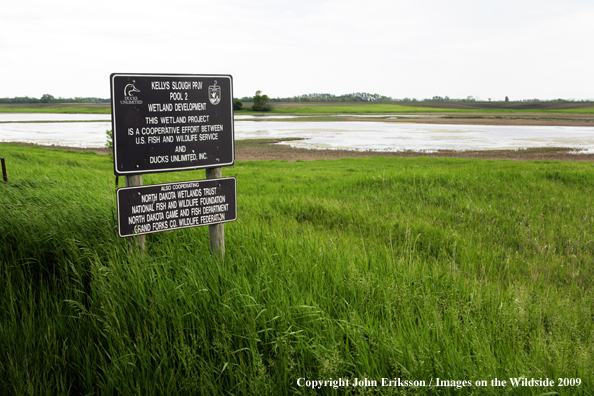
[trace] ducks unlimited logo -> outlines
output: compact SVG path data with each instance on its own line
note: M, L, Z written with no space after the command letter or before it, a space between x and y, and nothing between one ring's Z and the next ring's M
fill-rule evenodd
M120 100L120 104L125 105L139 105L143 103L143 101L138 99L138 97L134 94L141 92L134 85L135 81L132 82L134 83L127 84L124 88L124 100Z

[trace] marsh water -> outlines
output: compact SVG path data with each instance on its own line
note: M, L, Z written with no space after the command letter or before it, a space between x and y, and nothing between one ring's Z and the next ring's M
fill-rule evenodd
M447 125L404 123L391 123L379 121L307 121L308 117L286 116L263 116L240 115L235 118L235 140L264 138L271 139L302 138L301 140L281 142L294 147L313 149L337 149L383 151L413 151L432 152L440 150L453 150L458 151L471 150L522 149L534 147L568 147L580 152L594 152L594 127L526 126ZM50 145L97 148L106 146L106 130L111 129L111 114L30 114L0 113L0 142L23 142ZM259 122L268 118L272 121Z

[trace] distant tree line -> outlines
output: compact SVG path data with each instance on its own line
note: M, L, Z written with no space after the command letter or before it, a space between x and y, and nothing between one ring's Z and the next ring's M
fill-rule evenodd
M468 96L467 98L463 99L455 98L451 98L447 96L443 97L439 96L435 96L430 99L424 99L421 101L428 102L480 102L481 100L472 96ZM515 100L515 102L535 102L558 103L581 102L589 102L592 100L559 99L545 100L538 99L527 99ZM505 96L504 102L509 102L510 100L508 96ZM395 99L396 103L397 102L402 100ZM490 97L487 101L491 101ZM414 98L413 101L417 101Z
M330 103L351 102L376 102L374 103L388 102L476 102L480 100L472 96L465 98L451 98L448 96L435 96L426 99L406 98L398 99L386 96L361 92L341 95L336 95L325 93L318 93L306 94L294 97L276 98L269 98L265 95L260 95L266 98L264 106L269 102L301 102L322 103L326 102ZM25 97L0 98L0 104L33 104L56 103L110 103L110 99L91 97L79 97L69 98L55 97L49 94L44 94L39 98L24 96ZM529 99L516 100L516 102L557 102L561 103L570 102L589 102L593 100L560 99L544 100L535 98ZM245 96L240 99L235 98L234 101L235 110L240 110L243 106L242 102L254 103L254 97ZM508 102L509 98L506 96L504 101ZM256 101L260 99L256 94Z
M106 99L93 97L85 97L65 98L59 97L57 98L52 95L48 94L44 94L39 98L30 97L26 96L22 97L4 98L0 98L0 103L9 104L32 104L55 103L110 103L110 99Z
M448 96L443 97L439 96L435 96L430 99L424 99L421 101L440 102L449 102L453 101L458 102L475 102L478 100L472 96L468 96L468 97L464 99L458 98L451 98Z
M382 95L358 92L349 94L340 95L336 95L325 93L319 93L307 94L298 96L281 98L270 98L268 102L301 102L322 103L326 102L330 103L349 102L375 102L373 103L390 102L394 103L401 102L479 102L481 100L473 96L469 96L465 98L452 98L448 96L435 96L423 99L409 98L398 99ZM515 100L518 102L588 102L592 100L559 99L549 100L531 99ZM241 102L254 102L254 97L241 97ZM510 101L506 95L505 100L506 102ZM488 100L491 101L490 97Z
M535 98L533 99L526 99L518 100L518 102L557 102L561 103L578 102L588 102L592 101L591 99L587 100L564 99L559 98L557 99L547 100L543 100ZM505 100L508 101L510 100Z
M359 93L355 93L340 95L336 95L325 93L319 93L307 94L293 97L279 98L270 98L269 102L314 102L318 103L325 102L389 102L394 101L392 98L376 94L357 92ZM252 97L244 97L240 99L245 102L252 102L254 98Z

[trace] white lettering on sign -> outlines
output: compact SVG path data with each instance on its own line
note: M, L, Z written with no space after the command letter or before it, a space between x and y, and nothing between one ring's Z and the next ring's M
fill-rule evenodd
M228 211L229 205L230 204L221 204L223 205L218 205L208 206L204 207L203 212L204 214L213 213L224 212Z
M151 226L150 224L146 224L144 225L135 225L134 228L134 233L143 233L150 232L151 228Z
M164 116L160 117L161 124L180 123L186 123L187 119L188 118L184 116L174 117L165 117ZM156 117L152 117L156 119L158 118Z
M174 81L170 83L169 81L151 81L151 89L156 90L167 90L171 89L184 90L189 90L193 89L195 90L199 90L203 88L203 81L191 81L193 82L185 81Z
M185 218L179 219L179 222L180 226L185 227L201 225L198 217L192 217L190 218Z
M198 136L194 134L190 135L180 135L176 136L176 138L177 142L194 142L198 140Z
M222 132L223 130L223 125L221 124L218 124L214 125L202 125L201 130L203 132Z
M132 216L128 217L128 225L137 224L145 223L146 221L146 215L135 215L137 216Z
M140 204L142 205L138 205L132 206L132 212L133 214L140 213L153 212L155 211L154 206L154 204Z
M180 200L179 199L178 204L180 208L184 208L198 206L199 204L199 199L197 198L192 198L194 199L190 199Z
M134 200L121 225L125 225L126 231L120 234L131 235L133 228L135 233L144 233L168 230L184 227L198 226L231 220L235 218L235 203L234 195L228 196L220 182L198 181L172 183L147 190L141 190L132 194L129 199Z
M157 194L153 193L151 194L147 194L141 195L141 201L142 203L151 202L151 203L156 201L157 199Z
M234 164L233 107L232 76L193 75L189 74L111 74L111 81L114 138L114 172L119 175L197 169L212 166L228 166ZM122 105L120 99L132 98L130 92L134 92L136 102Z
M191 89L191 82L187 81L183 81L177 82L173 81L175 82L172 82L172 89L179 89L184 90Z
M170 85L168 81L152 81L151 84L151 89L156 90L166 90L170 89Z
M224 221L225 219L225 214L223 213L219 213L219 214L200 216L200 220L202 224L208 224L210 223Z
M160 112L173 111L173 104L171 103L166 103L162 104L160 103L156 103L154 104L148 104L148 110L151 112Z
M198 189L194 189L192 190L182 190L177 192L177 199L182 198L201 197L202 195L202 190Z
M165 218L169 219L174 218L178 218L179 216L177 208L176 210L171 210L166 212Z
M187 92L184 93L180 92L170 92L169 99L172 100L187 100L188 96Z
M156 213L147 215L147 221L150 222L158 221L159 220L163 220L164 217L162 212L158 212Z
M178 126L174 127L144 127L140 129L140 132L144 135L165 134L176 134L180 133L181 128Z
M152 230L155 231L166 230L168 229L168 225L166 221L162 221L164 222L157 222L152 224Z
M188 122L200 123L204 122L208 122L209 118L209 115L203 115L199 116L188 116Z
M218 133L212 133L208 134L201 134L199 135L199 139L200 141L211 140L218 140Z
M197 155L195 154L184 154L182 155L172 155L170 156L171 162L186 162L197 161L198 159Z
M196 126L185 126L181 128L181 132L182 134L189 133L195 133L200 132L200 126Z
M179 190L189 188L196 188L200 187L200 183L196 182L185 182L187 183L183 183L175 184L173 186L173 190Z
M175 199L176 197L175 192L171 191L169 192L163 193L159 193L159 200L163 201L164 200L168 200Z
M212 197L206 197L200 198L200 204L203 205L210 205L214 204L225 203L226 201L226 197L224 196L214 196Z
M168 163L169 161L169 157L167 156L151 156L149 157L149 161L152 165L152 163Z
M175 111L205 111L206 109L206 103L175 103ZM171 103L168 104L171 105Z

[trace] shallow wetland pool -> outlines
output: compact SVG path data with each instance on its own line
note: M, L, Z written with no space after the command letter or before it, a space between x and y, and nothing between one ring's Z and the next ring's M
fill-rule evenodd
M582 153L594 153L594 127L485 125L459 125L404 123L393 123L378 121L308 121L306 117L296 123L293 116L261 116L237 115L235 122L235 140L301 138L297 140L280 142L296 148L392 152L411 151L432 153L440 150L461 151L490 150L516 150L529 148L568 147ZM17 142L74 147L99 148L105 146L105 131L111 129L110 114L0 114L0 142ZM272 121L259 122L268 118Z

